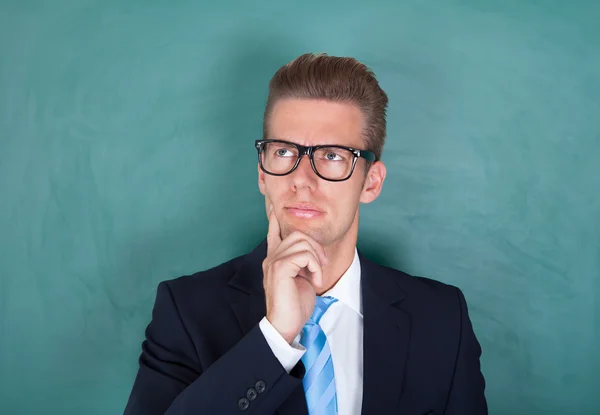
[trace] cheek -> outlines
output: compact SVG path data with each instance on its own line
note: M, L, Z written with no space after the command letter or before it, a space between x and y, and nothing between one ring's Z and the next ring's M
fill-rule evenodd
M274 177L266 176L264 183L264 192L266 196L273 200L278 200L283 192L284 188L284 184L282 180L274 180L273 181Z
M349 186L337 187L333 188L328 194L330 195L330 200L333 206L335 206L336 214L342 217L353 217L359 204L361 191L359 184L354 184L348 183Z

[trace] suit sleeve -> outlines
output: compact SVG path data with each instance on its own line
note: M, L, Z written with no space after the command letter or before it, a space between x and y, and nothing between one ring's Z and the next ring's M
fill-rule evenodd
M463 293L457 287L457 293L461 316L461 334L458 354L449 396L445 413L447 415L488 415L488 410L485 395L485 381L480 366L481 347L475 335L468 313L468 308Z
M125 415L159 415L260 414L273 413L301 382L304 366L298 365L289 375L284 369L272 352L258 324L230 350L207 368L202 368L198 358L199 354L183 323L168 284L163 282L159 285L151 321L145 332L146 338L142 344L142 351L139 361L139 369L124 412Z

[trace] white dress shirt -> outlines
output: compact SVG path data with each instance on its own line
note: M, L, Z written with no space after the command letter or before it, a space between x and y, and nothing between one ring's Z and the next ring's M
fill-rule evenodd
M332 289L321 295L334 297L339 300L332 304L321 318L320 325L326 336L331 352L334 370L339 415L360 415L361 411L363 390L363 327L362 300L360 287L361 269L358 253L355 247L354 261ZM265 317L258 324L274 354L288 373L300 361L306 350L300 343L301 333L297 336L291 346L287 342Z

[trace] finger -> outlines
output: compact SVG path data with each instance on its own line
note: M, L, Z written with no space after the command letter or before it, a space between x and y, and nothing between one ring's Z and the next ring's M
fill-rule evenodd
M281 243L281 239L279 223L275 214L272 203L270 206L269 220L269 224L267 236L267 256L271 255L278 247Z
M317 257L308 251L301 251L279 259L282 265L287 268L282 275L285 275L295 277L299 276L301 270L307 267L311 274L311 282L316 286L321 287L323 283L322 269Z
M317 255L317 257L323 266L329 264L329 260L326 255L325 251L321 244L311 237L306 234L299 231L294 231L284 240L280 242L278 250L280 252L284 251L292 245L300 241L307 241L313 248Z
M284 245L285 242L282 242L274 254L275 259L276 258L289 256L299 252L306 251L310 252L316 259L320 261L319 257L316 250L314 248L307 240L303 239L299 239L299 240L290 245L286 247ZM323 266L322 262L320 265Z
M321 287L323 284L323 273L322 268L316 256L309 254L308 251L303 251L306 253L300 259L306 258L306 263L305 267L310 271L311 275L311 279L314 286Z

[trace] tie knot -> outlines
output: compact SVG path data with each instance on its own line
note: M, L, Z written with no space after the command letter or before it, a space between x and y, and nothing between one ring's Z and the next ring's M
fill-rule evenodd
M319 324L320 319L331 305L337 301L335 297L327 296L322 297L317 295L314 310L311 316L310 321L315 324Z

